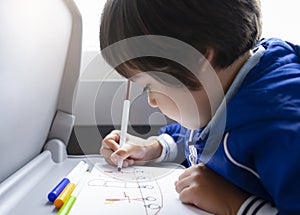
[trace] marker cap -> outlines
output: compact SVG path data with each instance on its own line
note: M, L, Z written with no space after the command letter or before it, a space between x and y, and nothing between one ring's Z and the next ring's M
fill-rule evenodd
M48 199L50 202L54 202L55 200L60 194L64 189L70 182L70 180L66 178L63 178L61 182L48 194Z
M76 200L76 197L72 196L70 196L67 201L60 209L58 212L58 215L67 215L71 209Z
M77 173L83 166L84 165L86 165L86 161L82 160L76 165L66 177L62 179L62 180L48 195L48 199L50 202L54 202L55 200L60 194L63 190L70 182L70 181Z
M71 183L68 184L63 191L56 199L54 202L54 204L56 207L57 208L61 208L61 207L67 200L70 196L74 189L75 189L76 185L71 182Z

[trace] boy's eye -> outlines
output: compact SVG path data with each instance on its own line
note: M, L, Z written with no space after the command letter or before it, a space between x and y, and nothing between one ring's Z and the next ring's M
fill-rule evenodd
M145 93L149 91L150 89L150 84L147 84L143 89L143 93Z

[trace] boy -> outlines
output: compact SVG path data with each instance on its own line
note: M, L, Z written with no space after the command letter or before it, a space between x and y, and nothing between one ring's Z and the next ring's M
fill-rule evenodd
M179 123L169 125L161 129L160 136L145 140L128 134L127 144L120 150L119 145L119 131L114 131L103 140L100 151L108 163L116 165L120 159L124 160L123 167L154 161L158 162L175 160L183 154L181 148L185 145L185 154L191 167L183 173L175 184L175 188L184 203L192 204L214 214L300 214L300 159L298 154L300 150L300 72L300 47L277 39L260 40L261 32L261 17L260 4L258 0L116 0L108 0L102 15L100 34L100 42L103 58L122 75L138 83L148 92L148 101L151 106L160 108L163 113ZM185 131L190 135L184 136Z

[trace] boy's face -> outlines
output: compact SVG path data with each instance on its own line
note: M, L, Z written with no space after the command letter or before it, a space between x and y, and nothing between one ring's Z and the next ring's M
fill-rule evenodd
M148 94L148 102L150 106L159 108L163 114L176 121L186 128L191 129L197 129L203 127L207 124L211 117L211 108L209 100L204 88L202 88L196 91L192 91L183 86L177 87L172 87L159 81L148 74L144 72L140 72L131 79L142 87L146 89Z

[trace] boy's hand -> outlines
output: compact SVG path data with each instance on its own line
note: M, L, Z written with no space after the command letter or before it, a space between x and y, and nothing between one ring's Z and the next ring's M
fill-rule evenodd
M214 214L235 215L238 211L243 202L251 195L237 187L207 167L203 164L199 164L189 168L180 176L178 181L175 182L176 191L180 194L180 199L183 203L192 204L202 209Z
M133 164L142 165L149 161L150 161L160 156L162 150L162 146L155 139L147 138L149 139L144 139L134 136L127 134L126 139L126 145L125 143L121 149L118 143L120 139L120 130L114 130L103 139L101 147L100 152L104 157L107 162L112 165L117 165L119 160L123 158L123 167L127 167L133 165Z

